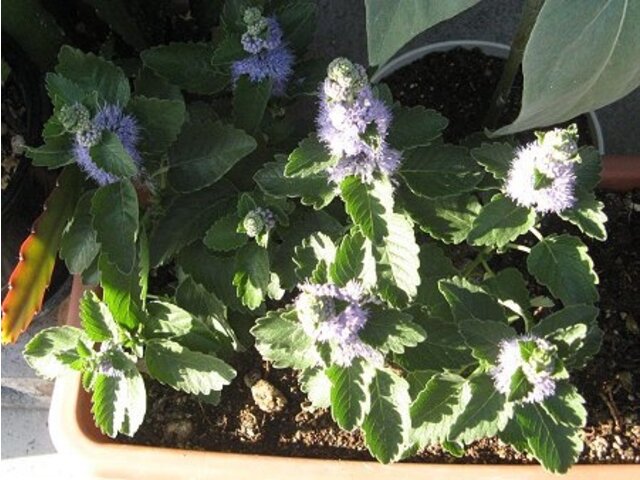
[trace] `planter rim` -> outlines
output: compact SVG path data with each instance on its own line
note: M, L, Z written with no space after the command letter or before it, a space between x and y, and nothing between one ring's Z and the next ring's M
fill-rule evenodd
M381 80L397 70L431 53L446 51L460 47L467 49L478 48L485 54L501 58L507 58L510 48L508 45L497 42L480 40L450 40L432 43L412 49L390 60L385 64L379 67L370 80L375 83ZM587 117L592 136L596 144L597 149L601 156L605 154L605 146L603 132L598 117L594 111L590 111L585 113Z
M456 478L462 480L504 480L516 478L526 480L559 478L546 472L538 465L494 465L403 463L391 465L383 465L370 461L283 457L255 454L212 452L133 445L119 444L101 435L93 423L89 396L82 390L79 373L75 372L56 379L49 415L49 429L55 447L86 474L99 478L140 479L138 478L173 479L179 478L200 479L209 478L243 480L254 480L258 471L263 478L278 480L289 477L317 480L331 478L339 480L355 480L373 476L376 480L423 479L427 474L431 478ZM640 465L630 464L575 465L563 478L570 480L626 480L640 477ZM83 289L80 276L74 276L66 324L79 325L78 306Z

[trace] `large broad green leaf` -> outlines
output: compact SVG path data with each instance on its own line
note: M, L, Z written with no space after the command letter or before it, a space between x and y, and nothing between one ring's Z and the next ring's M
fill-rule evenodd
M179 192L191 192L208 186L216 182L225 174L240 160L256 149L257 144L253 138L244 132L228 125L209 120L201 123L191 123L185 124L180 135L170 151L169 156L170 160L169 181Z
M570 427L582 428L586 425L587 413L585 406L585 401L576 388L567 382L559 382L556 386L556 390L553 396L546 399L542 404L545 411L558 423Z
M315 134L312 134L301 141L299 145L289 156L284 172L287 177L303 177L324 172L329 167L337 163L339 157L332 156L327 149L319 140Z
M35 148L28 147L26 150L26 156L31 159L34 166L43 167L50 169L56 169L75 162L75 158L73 155L73 142L70 136L66 135L51 137L45 139L45 143L39 147Z
M377 249L378 259L377 267L380 292L384 299L396 306L401 305L416 296L421 280L419 274L419 254L420 250L416 242L412 222L407 216L395 213L390 213L385 216L388 233L385 237L383 245Z
M580 429L560 424L546 412L542 405L534 404L526 404L516 409L516 418L527 441L528 450L537 458L546 470L555 473L565 473L576 460L583 448L583 443L580 437Z
M329 408L331 405L331 397L332 383L325 368L321 367L311 367L302 371L299 376L300 389L306 394L310 402L317 408Z
M357 279L363 271L365 258L365 245L366 239L358 230L344 236L337 250L334 262L330 265L329 275L331 279L336 285L343 286L351 280Z
M363 183L358 177L352 176L342 181L340 187L346 210L355 225L360 227L363 234L376 245L381 245L385 237L391 233L387 224L387 217L393 209L393 188L389 180L378 179L371 185Z
M256 339L255 347L264 359L271 361L276 368L292 368L299 370L316 366L320 359L313 340L304 331L294 311L269 311L266 316L258 319L251 332Z
M373 306L369 308L369 317L367 323L359 335L361 339L383 353L392 352L400 354L404 352L406 347L414 347L425 339L426 335L422 327L412 321L411 315L400 311L382 308L378 306Z
M580 367L599 350L602 338L602 332L598 326L596 319L599 309L591 305L577 305L568 306L544 318L532 329L532 333L546 338L558 347L559 354L568 367Z
M90 148L90 152L91 158L96 165L103 170L117 177L124 178L128 178L134 176L137 172L137 167L132 158L125 149L118 136L114 133L110 131L102 131L100 142Z
M464 194L459 196L431 199L415 195L411 193L405 193L401 196L404 201L404 206L413 219L417 223L421 230L433 237L446 243L458 244L466 240L467 236L472 229L474 221L481 210L481 206L477 198L473 195Z
M456 15L477 3L480 0L449 0L445 2L438 0L406 0L400 1L378 0L366 0L367 39L369 62L372 66L384 63L390 58L406 43L420 33L435 25Z
M99 258L100 284L103 291L102 299L107 304L117 323L131 331L135 331L137 327L144 319L143 307L144 295L141 278L146 275L141 267L140 256L138 255L135 260L136 266L131 273L124 274L110 261L108 256L102 254Z
M233 283L237 290L237 294L243 304L252 310L258 308L262 303L266 296L270 280L270 275L269 258L267 250L258 245L254 241L246 245L237 251L236 256L236 265Z
M370 384L370 410L364 420L362 427L365 437L365 442L372 455L379 461L384 464L397 460L403 452L408 443L411 421L409 412L410 402L407 382L396 374L385 370L377 370Z
M439 247L431 244L422 244L420 252L420 266L419 273L421 280L415 303L427 309L430 315L445 320L454 320L448 302L437 286L440 279L451 277L458 273L450 260Z
M429 198L436 198L453 196L470 191L480 182L484 175L465 147L450 145L434 145L414 149L406 153L399 172L407 185L415 194Z
M597 149L590 147L584 147L579 149L580 161L575 165L577 185L581 190L590 191L597 187L600 182L601 178L602 163L600 154Z
M460 331L468 346L472 349L474 357L480 360L485 360L494 365L499 353L501 340L517 337L517 332L503 322L490 321L466 320L459 323Z
M92 345L86 333L82 329L69 326L45 328L37 333L26 345L24 351L24 356L27 363L40 375L48 379L54 379L58 376L72 369L65 360L66 354L74 353L79 342Z
M311 41L316 28L316 18L317 8L316 3L308 0L290 0L287 2L281 2L276 12L277 17L284 32L284 35L287 41L296 51L302 55Z
M496 273L496 274L485 279L482 286L485 291L498 299L499 303L516 314L524 318L530 317L529 309L531 305L527 285L521 272L515 268L510 267Z
M259 130L269 99L271 96L273 81L269 80L264 80L260 82L253 82L248 76L244 75L236 82L233 94L233 113L234 125L253 135Z
M285 176L284 172L286 161L282 160L279 161L266 163L254 176L254 180L265 194L271 195L277 197L300 198L303 205L313 206L316 209L321 209L330 203L336 197L336 187L328 179L326 175L322 174L310 175L303 178L289 178Z
M138 198L135 189L129 180L123 180L104 186L98 189L92 199L91 212L93 219L93 227L97 233L97 239L101 246L102 252L108 256L110 261L124 274L130 273L134 269L136 254L136 241L138 233L139 223Z
M213 222L223 215L229 209L229 202L223 198L229 196L234 192L231 184L227 182L219 182L214 186L190 194L177 196L168 205L163 208L164 213L155 226L150 236L150 262L153 267L158 266L166 262L183 247L196 239L201 238Z
M471 150L472 157L490 173L497 179L502 180L506 178L510 167L514 157L514 147L510 144L505 142L501 143L496 142L491 144L485 143L478 147Z
M559 298L566 305L585 303L595 303L598 299L598 293L595 286L598 282L598 278L593 268L593 262L588 254L588 249L579 238L565 234L563 235L553 235L546 238L533 247L527 259L527 268L537 281L547 287L555 297Z
M164 78L186 90L194 93L211 94L216 93L223 89L230 81L230 73L227 64L226 69L214 64L214 45L203 43L171 43L171 44L154 47L141 53L141 57L145 66L151 69Z
M79 313L81 324L90 339L97 342L103 342L109 340L119 341L119 333L118 326L113 317L106 304L100 301L94 292L87 290L84 294L80 302Z
M593 193L580 189L577 195L577 202L572 208L559 213L559 216L565 220L575 225L584 233L590 237L603 241L607 239L607 234L605 224L607 220L607 216L603 213L604 205L602 202L598 201Z
M387 139L390 145L396 149L403 150L427 145L440 136L448 124L448 120L435 110L427 109L423 106L405 107L399 105L393 109L393 120Z
M492 198L491 202L483 206L480 212L474 221L472 230L468 233L468 240L471 244L481 246L490 246L496 248L500 248L527 232L535 224L536 214L533 209L520 206L502 194L498 194Z
M513 414L512 404L508 403L505 395L496 390L492 378L487 374L481 374L467 381L462 392L462 402L465 407L452 426L449 435L450 439L468 444L481 438L494 436L504 428Z
M96 426L106 435L112 438L116 436L125 420L127 399L126 396L126 388L120 377L97 374L94 381L92 397L92 412Z
M110 62L92 53L86 53L65 45L61 49L58 56L58 62L55 71L75 83L88 93L97 92L99 101L122 106L126 106L130 97L130 89L129 82L122 70Z
M362 359L355 359L351 365L345 367L334 365L327 370L327 375L331 382L331 412L333 418L342 429L350 431L361 425L370 408L370 396L369 387L375 373L375 369Z
M237 231L240 220L235 212L217 219L211 226L204 237L203 242L207 247L215 251L229 251L234 250L244 245L249 238L246 234Z
M144 358L150 374L157 380L178 390L193 394L208 394L212 391L220 391L224 386L229 384L236 375L235 370L215 356L193 351L171 340L151 340L146 345Z
M76 274L80 274L86 270L92 263L98 254L100 246L97 242L96 233L92 226L92 218L90 213L91 201L94 192L92 191L84 194L77 203L75 211L70 223L66 227L61 240L59 255L64 261L70 273Z
M495 134L502 135L554 124L570 119L582 113L600 108L626 95L640 85L640 35L636 26L640 23L640 3L632 0L609 0L605 2L578 2L574 0L547 0L542 7L526 47L523 60L524 87L521 110L517 119L511 124L498 130Z
M455 277L451 279L444 279L439 281L439 289L445 297L451 308L455 321L471 320L504 321L506 324L506 319L504 311L497 301L497 300L477 286L460 277Z
M185 119L186 111L184 101L177 99L148 98L144 96L134 96L127 107L141 124L141 150L150 153L164 153L177 138Z

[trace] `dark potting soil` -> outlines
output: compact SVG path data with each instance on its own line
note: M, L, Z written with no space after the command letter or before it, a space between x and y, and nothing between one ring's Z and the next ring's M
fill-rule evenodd
M370 460L360 432L346 433L336 426L327 410L310 410L304 393L300 392L294 371L273 369L251 349L232 361L238 372L238 378L223 391L220 406L212 406L150 380L146 382L149 395L145 421L133 439L123 437L117 440L127 443L203 450L245 452L273 455ZM608 222L609 239L605 242L587 241L600 281L600 325L604 332L602 350L583 371L575 374L573 379L586 399L589 418L584 437L586 445L579 461L585 463L640 463L640 405L637 385L640 380L640 243L640 191L626 194L598 192L597 196L605 205ZM393 76L389 81L396 98L409 105L422 104L440 111L451 120L446 141L456 141L479 129L491 94L499 76L502 61L455 50L449 54L435 54ZM430 447L408 461L440 463L532 463L533 459L517 452L497 439L487 439L468 446L463 457L454 458L438 447ZM255 370L288 399L285 408L278 413L265 413L259 409L242 378ZM492 267L503 268L509 265L523 266L524 257L516 252L493 261ZM576 231L570 226L553 220L543 225L543 231Z

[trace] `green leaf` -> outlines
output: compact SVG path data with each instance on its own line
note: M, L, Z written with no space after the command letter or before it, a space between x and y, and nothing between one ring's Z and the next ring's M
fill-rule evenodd
M506 319L504 311L497 301L479 287L460 277L453 278L439 281L439 289L445 297L451 308L455 320L459 322L464 320L499 321L503 321L506 325Z
M119 341L119 332L117 324L114 319L106 304L100 301L94 292L86 290L80 302L79 311L81 324L90 339L96 342L103 342L109 340Z
M242 304L253 310L259 307L262 303L266 296L270 280L269 259L267 250L252 242L247 244L237 251L235 274L233 280L233 285L236 286L238 296L241 300Z
M146 47L147 42L134 16L130 14L127 8L128 4L125 0L82 0L92 6L97 16L109 25L110 29L117 33L124 41L136 50L140 50Z
M327 205L335 198L336 192L336 188L328 179L324 174L313 175L302 178L297 177L293 178L289 178L284 175L285 161L266 163L254 176L254 180L265 194L271 195L276 197L301 198L302 204L312 206L316 209L324 208Z
M190 350L171 340L152 340L147 343L144 358L150 374L159 381L181 391L192 394L208 394L212 391L220 391L225 386L229 384L236 375L236 371L223 361L214 356Z
M92 218L90 212L91 200L94 192L92 191L84 194L79 200L72 218L65 230L61 239L59 255L64 261L70 273L75 274L80 274L86 270L92 263L99 252L100 246L97 242L97 238L96 233L92 226Z
M233 122L235 126L251 134L255 134L259 130L270 97L271 97L273 82L272 80L263 80L259 82L253 82L248 76L244 75L237 80L233 93Z
M556 386L556 390L553 396L546 398L542 405L545 411L554 419L556 423L569 427L584 428L587 420L587 412L585 406L585 400L574 386L566 382L559 382Z
M468 444L483 437L490 437L495 435L504 428L513 414L512 405L506 401L505 395L495 390L493 379L487 374L481 374L467 381L461 394L462 402L465 407L452 426L448 438Z
M401 47L418 34L443 21L456 15L477 3L480 0L450 0L446 2L435 0L405 0L401 2L391 2L384 0L365 0L366 12L368 55L370 65L378 65L382 64L392 57Z
M481 209L481 205L475 196L466 194L445 198L431 199L406 193L401 195L404 201L404 206L413 219L423 231L432 237L447 243L459 244L466 240L475 220Z
M325 146L321 143L316 134L311 134L300 142L298 147L290 154L284 171L285 177L304 177L325 172L328 168L336 164L339 158L331 155Z
M578 304L568 306L544 318L532 329L532 333L544 337L557 346L559 355L568 367L579 367L584 365L589 358L596 354L599 349L602 339L602 332L598 326L596 319L599 312L598 308L591 305L582 305Z
M26 152L26 156L31 159L34 166L41 167L45 167L49 169L56 169L75 162L75 158L73 155L73 142L70 136L64 135L62 136L50 137L45 139L45 144L37 148L27 147Z
M150 264L155 267L165 263L186 245L203 236L212 223L223 215L230 208L227 198L234 192L231 184L227 182L219 182L213 187L207 188L190 194L177 196L167 205L163 208L164 214L159 220L152 231L150 237Z
M588 249L579 238L566 234L562 235L550 235L533 247L527 259L527 267L530 274L534 276L539 283L546 286L554 296L560 299L566 305L585 303L595 303L598 299L598 293L594 285L598 283L598 278L593 268L593 262L588 254Z
M580 189L577 193L577 203L570 209L565 210L559 213L559 216L565 220L575 225L585 234L592 238L602 241L607 240L607 233L605 225L608 217L603 212L604 204L596 199L595 194Z
M528 311L531 305L528 288L522 273L515 268L510 267L498 272L494 275L485 279L482 286L485 291L498 299L499 303L506 308L525 318L531 317Z
M134 81L135 93L139 96L150 98L183 101L183 97L179 87L170 83L168 80L158 75L152 70L142 65Z
M369 387L375 373L374 369L362 359L355 359L351 365L345 367L334 365L327 370L327 375L331 382L331 389L330 393L332 417L341 428L350 432L361 425L370 408L370 396Z
M604 3L598 2L584 4L577 10L575 3L562 0L545 1L538 16L526 46L522 63L524 82L521 111L513 123L498 130L495 134L502 135L527 130L534 127L557 124L609 104L631 92L640 85L640 65L634 60L640 57L640 48L636 27L640 21L640 4L627 0L612 0ZM569 26L562 20L570 15L573 20Z
M298 370L303 370L317 365L320 359L313 340L304 331L298 320L295 311L277 310L279 311L269 311L266 316L259 318L251 331L256 340L255 347L264 359L270 361L275 368L292 368Z
M316 16L317 8L315 2L307 0L289 0L291 1L281 3L276 12L278 20L281 25L288 43L302 56L313 37L316 27Z
M409 413L410 399L408 392L408 385L406 381L394 373L384 370L377 370L370 384L370 409L364 420L362 427L365 437L365 443L373 456L382 463L386 464L399 459L408 443L409 432L411 425L411 421Z
M534 210L520 206L502 194L498 194L492 198L491 202L483 206L474 221L472 230L468 233L468 240L471 244L479 246L490 246L496 248L501 248L528 231L535 224L536 214Z
M448 120L439 113L434 110L419 106L409 107L398 106L393 109L393 121L389 131L387 140L391 146L397 149L402 150L429 145L435 139L442 135L442 131L448 126Z
M138 171L137 167L132 158L124 148L119 138L115 133L106 130L102 132L100 142L90 148L90 154L93 161L98 167L107 172L121 178L128 178L134 176Z
M164 153L176 140L184 122L186 113L184 101L177 99L148 98L144 96L134 96L129 103L128 108L141 125L141 150L150 153Z
M458 273L450 260L439 247L431 244L422 244L419 257L420 263L419 273L421 280L415 303L427 309L430 315L445 320L449 320L453 321L451 310L447 301L438 288L438 280L454 276Z
M415 194L429 198L435 198L455 196L465 192L472 191L482 178L484 174L470 156L468 151L465 147L450 145L435 145L424 147L420 147L405 153L405 157L399 172L407 185Z
M584 147L579 149L580 161L575 165L577 185L581 190L590 191L597 187L600 182L601 178L602 163L600 154L598 150L592 147Z
M235 212L218 219L207 232L203 240L204 244L209 248L215 251L229 251L234 250L242 246L247 242L248 238L246 234L237 232L238 224L241 222Z
M447 439L450 428L463 407L460 403L460 395L464 380L461 376L448 373L441 373L430 378L424 387L418 394L411 405L410 412L413 430L412 437L418 442L420 450L428 445L439 443Z
M500 348L500 344L502 340L517 337L517 332L503 322L493 321L466 320L459 323L460 332L464 338L466 343L473 351L473 356L478 359L494 364L498 356Z
M26 345L24 351L24 357L29 366L35 370L41 376L48 379L53 379L64 373L68 372L71 368L65 360L65 354L75 353L77 345L81 342L91 345L91 343L86 333L79 328L68 326L62 326L43 329L34 336Z
M416 242L412 223L409 218L400 214L392 213L385 216L388 233L381 247L377 249L378 259L378 276L379 286L385 299L396 306L403 304L416 296L421 280L419 274L419 248ZM395 300L383 291L390 286L400 290L398 295L391 295L397 299ZM398 296L402 297L401 301L397 300Z
M344 286L351 280L358 279L363 271L365 258L365 238L360 232L356 230L344 236L335 255L335 260L330 267L329 275L333 283L339 286Z
M91 213L93 217L93 227L97 233L97 239L101 246L102 252L108 255L110 261L123 273L127 274L133 270L136 256L135 247L139 224L138 200L136 192L130 181L125 179L99 188L94 195L91 204Z
M214 94L225 88L230 80L230 69L214 64L214 50L213 45L204 43L169 43L171 44L154 47L141 53L141 57L144 65L181 88L193 93L208 94Z
M385 237L390 233L387 223L386 216L393 211L393 188L389 180L378 180L370 185L362 183L359 178L352 176L343 180L340 187L346 210L355 225L359 226L363 234L376 245L381 245Z
M420 325L426 333L427 338L416 346L405 351L402 355L397 357L398 362L408 370L456 370L461 369L473 363L473 359L470 354L460 333L457 324L428 315L414 316L414 321Z
M126 106L130 97L130 89L129 82L122 70L110 62L92 53L86 53L65 45L60 50L58 57L58 63L55 69L57 73L81 87L87 93L97 92L99 101L122 106Z
M124 423L126 415L126 388L121 378L114 376L110 376L97 374L94 380L92 398L92 412L96 426L100 429L102 433L112 438L116 436Z
M118 324L131 331L135 331L137 327L144 319L144 315L142 307L143 301L143 294L140 282L139 271L133 271L129 274L123 274L115 265L110 262L108 257L104 255L100 255L99 260L100 282L103 292L102 298L109 308Z
M299 376L300 389L304 392L311 403L317 408L329 408L331 405L331 394L332 384L327 371L321 367L310 367L302 371Z
M296 247L293 261L296 265L295 272L297 276L301 281L309 278L313 278L322 271L326 273L327 266L332 264L335 258L336 250L334 243L329 236L320 232L316 232L302 241L302 245Z
M583 443L580 437L580 430L574 427L569 427L559 424L547 413L541 405L533 404L525 404L516 409L516 417L527 443L528 450L537 458L545 469L553 473L565 473L577 460L579 455L583 448Z
M365 326L359 335L361 339L378 350L384 353L393 352L399 354L404 353L406 347L414 347L425 339L426 335L422 327L412 321L411 315L395 310L387 309L377 306L373 306L369 308L369 317Z
M498 180L505 180L515 155L513 145L506 142L499 143L497 142L492 144L484 143L479 147L471 150L471 154L473 158Z
M170 150L169 156L170 160L169 181L179 192L191 192L208 186L216 182L230 170L237 162L255 150L257 144L253 138L242 131L228 125L209 120L201 123L189 123L185 124L177 141Z

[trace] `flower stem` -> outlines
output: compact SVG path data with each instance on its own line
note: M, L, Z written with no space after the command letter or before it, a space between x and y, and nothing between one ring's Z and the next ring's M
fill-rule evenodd
M523 245L512 243L507 244L508 249L509 248L521 251L526 253L530 253L531 249L531 248L528 247Z
M536 228L535 227L531 227L530 230L531 233L540 241L544 240L544 238L540 231Z
M488 248L483 251L477 255L477 257L466 266L462 273L462 277L467 278L482 262L486 261L486 255L489 253L490 249Z
M539 13L544 3L544 0L526 0L523 9L522 17L519 24L516 34L512 43L510 53L495 91L494 92L489 109L484 120L484 125L487 129L492 130L496 128L508 102L515 77L519 71L525 49Z

